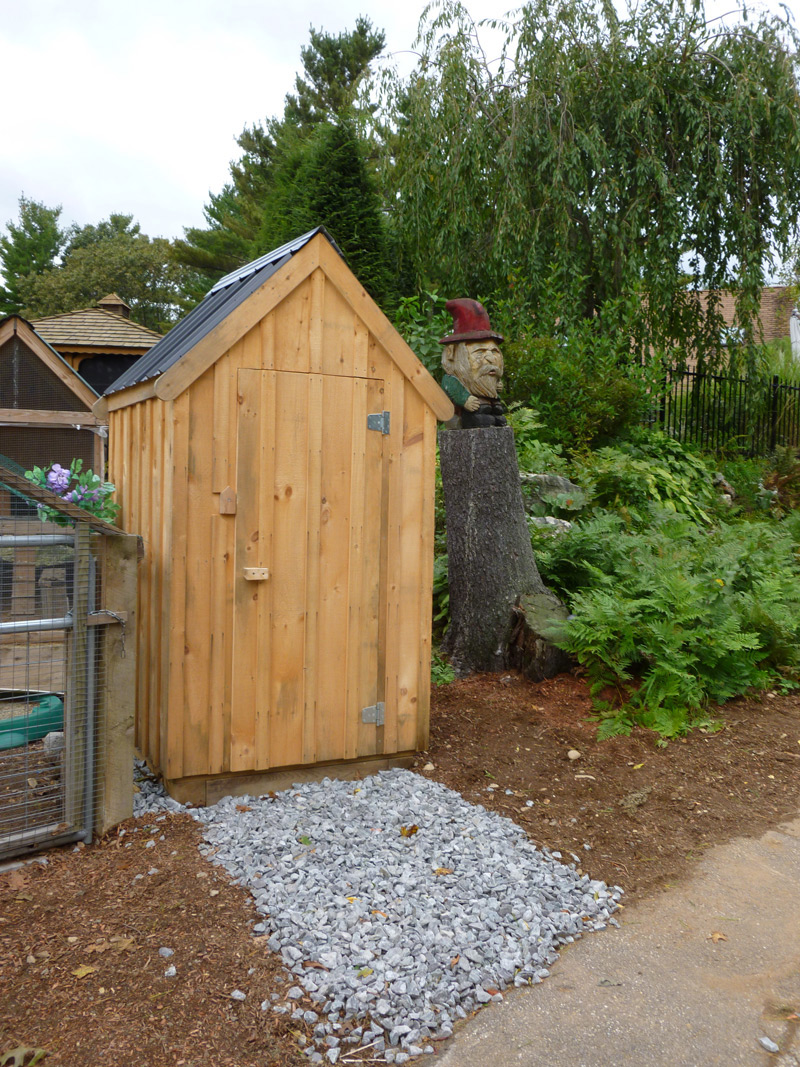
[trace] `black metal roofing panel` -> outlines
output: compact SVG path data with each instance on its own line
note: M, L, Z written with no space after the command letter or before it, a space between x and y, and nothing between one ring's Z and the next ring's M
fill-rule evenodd
M323 227L319 227L280 247L221 279L195 308L107 389L107 395L159 376L176 363L273 275L318 233L323 233L337 250L342 254Z

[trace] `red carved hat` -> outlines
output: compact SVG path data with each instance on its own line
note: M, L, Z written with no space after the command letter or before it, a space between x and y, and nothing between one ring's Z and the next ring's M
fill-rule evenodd
M491 329L488 315L482 304L475 300L467 298L460 298L447 301L445 308L453 317L453 333L441 339L440 344L446 344L458 342L492 339L502 343L503 337Z

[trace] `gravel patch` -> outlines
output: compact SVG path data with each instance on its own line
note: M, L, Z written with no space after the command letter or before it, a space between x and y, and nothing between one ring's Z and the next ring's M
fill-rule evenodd
M280 954L294 981L285 1001L264 1002L263 1010L291 1012L314 1026L306 1052L312 1062L332 1062L366 1046L373 1057L395 1063L434 1049L432 1042L451 1036L454 1024L484 1003L501 999L504 987L538 983L546 977L560 946L611 923L622 890L591 879L556 853L538 850L514 822L472 804L441 784L403 770L391 770L354 782L329 780L299 785L271 796L226 798L212 807L188 810L205 828L201 851L251 892L262 918L253 932L269 935L269 947ZM135 814L184 809L148 779L136 783ZM315 1013L297 1005L301 998L311 999Z

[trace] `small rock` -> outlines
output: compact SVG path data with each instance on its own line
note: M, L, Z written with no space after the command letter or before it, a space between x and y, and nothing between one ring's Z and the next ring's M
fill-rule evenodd
M426 771L431 771L435 769L435 765L433 763L429 762L423 766L423 770Z
M154 840L150 840L146 842L145 847L147 849L154 848L155 846L155 842Z
M167 959L174 955L174 950L168 947L160 947L158 951L160 957Z
M771 1053L778 1053L780 1050L778 1045L767 1036L763 1036L758 1039L760 1045L767 1051Z
M297 1000L302 998L304 994L303 989L297 986L292 986L287 993L287 997L292 1000Z
M175 965L170 965L164 973L164 978L170 978L175 977L177 973Z
M567 754L567 756L570 761L574 761L580 758L581 754L579 750L574 749L570 749Z
M236 989L230 995L231 999L241 1002L246 1000L246 993L240 990Z

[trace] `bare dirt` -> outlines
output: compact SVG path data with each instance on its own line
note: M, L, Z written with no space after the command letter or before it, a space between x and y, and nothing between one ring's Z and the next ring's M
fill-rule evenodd
M288 985L279 961L250 930L257 918L248 895L198 854L199 828L188 816L150 817L132 821L90 847L51 851L46 861L0 872L0 1058L18 1047L46 1050L42 1063L75 1067L164 1065L168 1067L293 1067L309 1061L300 1053L305 1028L259 1006ZM658 747L654 736L643 731L598 743L585 682L568 674L537 684L509 675L474 677L434 691L430 749L417 757L416 770L519 822L536 843L561 852L568 863L574 854L589 874L625 888L627 900L655 894L683 879L703 850L736 836L759 834L800 810L800 695L775 693L730 702L720 714L721 728ZM231 998L235 989L247 994L243 1002ZM175 978L164 977L170 964L176 966ZM30 1064L34 1053L11 1061ZM161 947L174 950L168 959L158 954ZM339 1064L355 1061L343 1051Z

